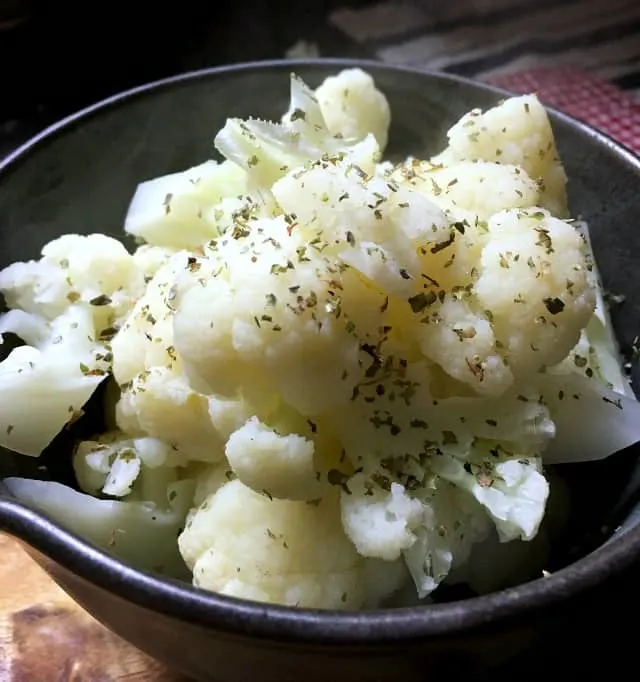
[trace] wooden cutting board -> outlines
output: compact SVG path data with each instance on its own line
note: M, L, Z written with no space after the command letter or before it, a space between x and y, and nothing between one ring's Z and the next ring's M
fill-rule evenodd
M185 677L171 673L166 668L107 630L70 599L24 551L16 541L0 533L0 682L141 682L188 682Z

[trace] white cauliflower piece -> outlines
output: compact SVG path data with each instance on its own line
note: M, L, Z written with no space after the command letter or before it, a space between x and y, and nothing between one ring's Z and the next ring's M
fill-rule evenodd
M190 472L195 481L194 491L191 508L199 508L207 499L211 497L225 484L235 479L235 475L229 466L227 461L223 461L213 464L197 462L189 465Z
M448 131L449 147L432 161L448 165L460 161L488 161L522 167L529 177L538 182L540 190L540 204L557 217L567 217L566 174L558 156L551 125L546 110L535 95L526 95L519 97L512 97L483 113L476 109L464 116Z
M269 402L279 393L285 401L305 415L323 412L330 405L348 402L352 388L344 375L357 379L362 373L359 363L359 343L340 304L341 272L327 258L314 256L313 246L300 241L294 229L290 234L285 219L251 221L240 236L222 238L208 247L197 271L185 273L178 283L174 324L175 344L188 377L207 383L209 392L233 398L239 392L252 403Z
M187 459L217 462L224 456L224 442L212 423L209 413L209 403L207 397L191 389L184 377L176 375L166 368L155 367L135 377L128 389L124 391L116 407L116 417L119 428L124 432L133 436L149 436L167 442Z
M143 273L145 279L145 283L149 282L160 268L176 253L176 250L147 244L143 244L138 246L132 255L135 267L139 271Z
M219 234L215 222L210 220L210 209L224 196L243 194L247 190L246 175L237 165L230 162L219 164L211 160L185 170L141 183L138 187L130 204L125 221L125 232L154 245L176 249L195 248Z
M397 483L392 483L389 492L370 486L366 488L367 478L365 474L357 474L349 480L349 494L345 490L341 495L341 505L342 523L347 535L362 556L392 561L400 557L402 551L410 548L416 540L415 531L423 522L423 506L421 502L408 496L403 486Z
M25 455L38 456L66 424L82 415L82 408L102 381L106 378L109 367L107 354L103 345L94 341L92 313L87 306L78 304L70 307L48 325L48 333L45 338L39 333L28 340L36 344L16 347L0 365L0 445ZM37 415L37 419L33 419L28 415ZM4 331L13 331L5 326Z
M226 484L192 512L178 541L181 554L188 566L192 568L194 585L228 595L267 602L310 608L358 609L365 598L362 580L362 561L342 530L338 503L335 497L328 498L317 504L271 499L255 492L236 480Z
M225 453L230 466L240 481L256 491L267 491L273 497L292 500L301 500L317 498L323 493L314 464L314 445L312 441L296 434L280 434L261 422L256 417L252 417L229 437L225 447Z
M447 166L434 165L427 161L418 162L414 161L403 165L393 173L402 176L414 189L428 195L432 201L442 209L454 210L458 207L469 211L485 222L495 213L511 208L527 208L539 205L540 192L538 184L531 179L523 169L518 166L486 161L460 161Z
M325 121L331 133L349 139L362 139L371 133L375 136L381 150L386 147L391 116L389 104L384 94L376 88L373 78L361 69L356 68L343 70L335 76L326 78L315 92Z
M136 267L133 258L119 241L101 234L82 235L68 234L49 242L42 250L42 259L35 261L14 263L0 272L0 290L4 293L7 306L40 315L51 321L76 302L84 302L91 305L97 332L110 327L131 309L136 298L144 292L144 276Z
M464 563L472 545L485 537L492 525L491 519L465 488L457 491L447 481L453 478L440 468L451 459L456 474L474 472L478 489L494 485L493 463L508 459L536 457L556 434L549 413L536 392L510 393L497 398L451 396L433 400L430 393L432 377L422 364L408 364L400 374L392 364L386 367L389 378L380 377L369 386L362 386L350 405L332 414L331 423L336 429L349 461L365 471L349 478L348 472L334 474L330 482L347 487L342 498L344 528L361 553L380 552L376 539L384 549L402 550L422 597L437 587L451 568ZM512 481L508 470L505 477L513 488L504 495L499 483L495 484L500 492L478 493L481 503L495 506L498 526L503 516L507 525L521 523L527 538L544 513L544 500L538 496L529 507L521 498L528 494L529 486ZM402 513L386 515L387 507L398 483L404 491ZM544 492L544 477L536 475L530 481ZM375 523L376 534L367 535L368 523Z
M497 214L489 221L490 239L482 252L479 278L474 285L479 307L488 312L496 339L500 344L502 354L514 375L522 379L561 361L579 340L581 330L588 322L594 310L595 296L588 273L584 241L572 225L557 219L540 209L505 211Z
M25 455L37 457L70 420L76 417L97 386L104 377L86 377L80 371L68 375L67 370L77 370L77 365L62 365L48 362L41 352L31 346L23 346L13 351L6 360L0 363L0 374L3 390L0 402L2 417L0 421L2 432L0 443L3 447ZM24 422L24 413L39 409L46 410L47 417L38 423L37 429Z
M181 363L173 343L173 323L175 290L173 288L178 272L190 267L190 263L195 261L187 252L181 251L169 257L158 268L148 283L144 295L140 297L111 342L113 361L113 376L120 385L130 382L136 375L155 366L166 367L180 373Z
M464 462L455 458L446 456L433 460L432 468L438 475L472 494L475 499L482 505L493 520L500 539L504 542L516 539L530 540L536 535L543 517L549 493L549 484L541 472L541 462L539 457L519 458L501 455L474 462Z
M131 440L123 439L121 433L118 441L118 434L109 434L97 441L82 441L76 449L73 459L74 469L79 486L83 491L96 495L101 493L115 497L124 497L131 493L133 486L141 471L142 463Z
M94 440L81 441L75 449L72 460L76 479L81 490L92 495L98 495L103 487L110 470L111 462L114 457L119 445L118 439L121 434L113 433L107 433Z
M0 315L0 345L4 342L3 334L12 333L19 337L25 344L38 347L46 343L51 338L51 326L48 320L41 316L18 309L14 309Z
M259 344L243 343L243 339L248 341L248 333L242 334L241 319L248 318L244 328L247 332L256 315L251 307L244 316L244 310L236 302L236 293L231 284L221 277L204 278L204 285L193 286L192 282L183 280L182 285L177 288L179 299L173 323L173 330L176 348L182 361L185 374L191 384L201 385L204 393L234 398L246 387L254 399L261 389L270 394L265 371L260 362L262 358ZM249 352L256 348L258 357L254 359ZM242 290L239 294L244 299L251 300ZM260 323L260 316L268 313L256 310ZM264 288L259 293L264 301ZM253 300L256 309L258 304Z
M305 165L310 161L338 153L348 156L353 146L358 147L358 139L345 139L333 136L329 130L314 92L296 75L292 73L290 108L280 124L254 119L242 120L230 117L215 138L215 146L226 158L245 170L255 185L266 189L289 171ZM376 142L376 157L380 151Z
M8 307L20 309L36 314L41 315L47 319L53 319L64 311L71 304L67 297L72 289L66 281L63 269L55 264L41 260L37 261L33 260L26 262L17 262L0 271L0 290L4 295Z
M512 372L499 351L491 324L483 314L475 314L467 303L454 297L440 304L432 315L423 317L417 331L417 335L423 355L438 363L450 376L471 387L478 393L488 395L500 395L512 385L514 378Z
M104 485L101 491L106 495L116 497L125 497L132 491L132 487L139 475L141 470L141 461L134 452L119 451L112 462Z
M370 175L347 158L336 157L314 163L307 168L289 174L273 185L272 192L287 214L296 216L296 231L312 243L319 244L326 253L337 256L374 282L383 292L407 298L420 289L420 259L416 253L424 244L444 241L449 237L450 225L443 212L425 195L377 175Z
M176 466L182 463L175 450L167 443L151 437L131 438L119 431L112 431L104 434L94 440L86 440L79 443L73 455L73 465L76 478L81 489L89 494L98 495L102 494L120 498L136 499L166 505L168 501L169 488L177 482Z
M43 513L65 528L94 543L105 551L140 569L184 579L186 571L176 546L175 539L183 526L186 513L182 505L184 498L188 496L189 482L182 482L174 488L175 494L172 504L162 506L147 502L100 499L77 491L68 486L56 482L16 478L7 478L2 481L15 497Z
M480 504L470 496L446 481L436 476L432 476L427 486L419 492L424 504L422 525L415 531L416 539L412 546L404 552L404 557L420 598L426 597L444 581L450 572L467 561L474 546L487 538L492 528L491 520Z

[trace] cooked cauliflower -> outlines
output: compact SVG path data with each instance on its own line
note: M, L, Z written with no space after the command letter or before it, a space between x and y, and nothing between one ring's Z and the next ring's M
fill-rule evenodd
M211 392L229 396L242 392L258 404L268 404L272 395L279 393L286 401L304 414L313 415L321 412L337 402L348 402L352 385L343 379L344 372L355 378L362 375L359 359L359 345L339 307L339 299L331 286L334 281L341 287L341 275L330 259L312 259L313 245L308 245L292 230L290 235L287 223L283 218L257 220L253 225L255 232L222 238L206 251L198 266L183 273L176 286L177 309L174 321L175 346L184 364L187 375L205 382Z
M132 380L138 375L155 367L165 367L179 373L180 361L176 353L173 340L173 316L175 311L172 301L176 294L172 288L175 275L181 269L187 266L189 259L189 254L183 250L163 259L149 280L144 294L137 301L128 316L124 319L111 342L113 354L113 374L118 383L122 385Z
M135 251L132 256L136 269L142 272L147 284L162 266L176 253L175 249L160 247L149 244L141 244Z
M34 316L27 320L22 316L15 317L10 313L0 319L0 335L9 331L20 333L27 345L16 347L0 365L0 444L24 455L38 456L60 431L70 422L81 416L83 407L98 386L108 375L109 360L103 344L96 342L94 338L92 311L86 306L78 304L69 307L51 322Z
M260 422L255 416L229 436L225 449L226 457L233 471L243 483L255 490L266 491L274 497L293 500L314 498L321 495L323 491L318 481L319 475L314 466L314 447L313 442L297 434L282 435Z
M133 492L143 500L166 505L170 487L178 480L177 466L182 463L178 453L166 442L152 437L130 438L118 431L111 431L104 434L95 440L81 441L76 448L73 458L74 471L80 488L85 492L95 495L101 494L116 498L131 497Z
M237 165L227 162L220 165L211 160L185 171L150 180L139 185L130 205L125 224L125 231L155 246L179 249L186 248L196 248L219 233L215 220L214 206L225 196L244 194L246 187L246 175Z
M117 422L121 431L139 437L148 436L163 440L188 460L219 461L224 455L224 440L217 431L209 413L209 403L207 397L193 390L182 376L174 374L167 368L155 367L136 376L122 396L116 407Z
M590 283L584 242L575 228L539 209L510 210L494 214L489 223L490 240L483 249L480 260L479 277L474 286L480 307L490 312L496 338L513 373L523 378L561 361L577 343L595 308L595 293Z
M361 576L363 561L342 530L336 496L329 496L317 504L273 499L256 492L237 480L225 484L192 513L179 540L180 552L193 571L195 585L224 594L243 598L311 608L358 608L364 598Z
M373 78L361 69L355 68L344 70L335 76L329 77L315 91L323 116L328 128L333 135L340 135L346 138L361 139L373 133L382 151L386 147L389 127L391 119L390 108L385 96L376 88Z
M116 533L119 523L138 540L147 523L152 541L177 543L196 586L239 598L316 608L370 608L405 597L408 582L420 600L445 581L469 574L476 584L497 584L465 565L479 554L490 568L497 543L530 541L538 534L550 491L541 462L579 452L598 459L607 448L600 419L615 425L615 449L637 440L638 406L625 392L587 239L567 217L565 177L546 112L534 96L514 97L485 112L473 110L449 131L449 146L436 158L381 162L390 123L389 104L368 74L354 68L327 79L316 91L292 76L290 107L279 122L229 119L214 141L224 158L141 183L133 198L124 229L140 243L132 255L109 237L66 235L44 247L41 260L15 264L0 272L0 288L13 310L0 317L0 334L14 334L24 342L0 362L0 445L37 456L67 424L74 421L99 383L111 373L106 404L108 431L78 443L72 459L79 487L90 497L91 538ZM71 527L86 529L63 505L79 509L87 495L14 483L19 494L55 514ZM133 542L108 539L125 558L137 555ZM170 551L155 547L150 555L176 568ZM590 414L582 430L573 428L578 408Z
M363 474L357 474L349 480L349 491L341 496L342 521L345 531L361 555L390 561L398 558L403 550L409 549L416 540L414 531L423 525L423 506L419 500L408 496L403 486L398 483L392 483L388 493L380 489L375 490L373 486L366 488L367 480Z
M134 259L120 242L113 238L100 234L84 235L68 234L55 239L43 247L41 260L15 263L0 272L0 290L4 295L8 307L20 309L53 320L73 304L83 302L90 305L94 316L95 330L98 334L114 324L130 310L136 298L144 292L144 275L135 266Z
M485 221L497 212L511 208L527 208L538 205L540 200L540 187L519 166L487 161L461 161L445 165L412 159L392 171L393 175L416 190L429 196L430 200L446 212L459 216L463 219L474 216L470 222L474 223L476 218Z
M519 166L538 184L541 194L540 205L548 210L555 216L562 218L567 217L566 175L557 151L552 129L545 109L534 94L507 99L497 106L485 112L475 109L464 116L448 133L449 147L433 161L447 165L457 161L488 161Z

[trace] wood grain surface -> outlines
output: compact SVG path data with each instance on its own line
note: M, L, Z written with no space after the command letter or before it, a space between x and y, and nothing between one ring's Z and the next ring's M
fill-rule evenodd
M135 682L189 682L186 678L171 672L103 627L67 596L25 552L17 542L0 533L0 682Z

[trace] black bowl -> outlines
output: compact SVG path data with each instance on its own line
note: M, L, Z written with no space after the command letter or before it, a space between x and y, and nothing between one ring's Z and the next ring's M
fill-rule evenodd
M428 681L445 674L458 679L477 679L511 667L520 681L542 674L552 655L572 660L573 674L582 659L591 671L599 663L610 665L601 649L609 641L621 648L627 630L616 628L616 613L640 602L633 574L640 570L640 530L633 506L638 452L630 450L604 462L559 468L571 494L571 517L550 558L553 574L493 594L426 606L355 613L323 612L262 605L205 593L180 582L133 569L11 497L0 480L0 528L20 539L39 563L77 601L112 630L165 663L200 680L324 681L328 679ZM389 153L396 157L433 153L443 146L447 128L472 107L489 107L504 96L504 92L456 78L365 62L325 60L241 65L186 74L118 95L50 127L0 164L0 265L35 257L44 243L65 232L120 234L128 203L138 182L196 164L212 154L212 137L228 116L278 117L288 105L288 73L294 70L313 86L342 67L360 66L370 72L389 99L393 114ZM631 346L640 318L640 299L636 261L640 253L640 163L637 157L598 132L557 113L551 113L558 144L570 178L570 202L574 213L588 220L605 287L627 297L614 319L622 348ZM0 452L0 478L12 475L41 476L33 459ZM64 451L48 469L56 479L66 480L69 474ZM608 640L593 619L607 624Z

